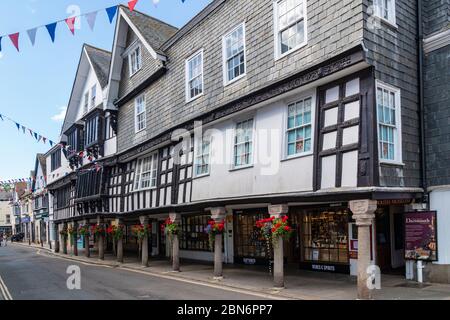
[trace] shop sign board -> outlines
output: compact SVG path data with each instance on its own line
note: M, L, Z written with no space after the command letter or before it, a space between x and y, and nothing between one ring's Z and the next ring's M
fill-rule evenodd
M410 260L437 261L438 257L437 242L437 211L430 211L428 212L417 212L405 213L404 217L405 219L405 259Z

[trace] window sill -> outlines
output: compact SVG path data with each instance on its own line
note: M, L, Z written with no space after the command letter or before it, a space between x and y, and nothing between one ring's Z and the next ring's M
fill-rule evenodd
M252 164L248 165L246 165L237 167L233 167L229 169L229 172L231 172L247 169L252 168L255 166Z
M297 51L306 46L307 46L308 42L306 41L296 47L282 54L278 52L276 52L275 62L282 59Z
M190 98L187 98L186 96L186 104L187 104L194 101L198 99L204 95L204 92L202 92L202 93L194 97Z
M135 134L138 135L139 134L143 134L144 131L146 131L146 127L140 130L139 131L135 130Z
M246 77L247 74L245 73L233 79L228 81L224 81L224 86L225 88L230 86L239 82Z
M398 26L395 21L391 21L382 17L378 16L379 15L375 15L373 16L381 22L381 23L392 29L395 29L397 31L399 27Z
M210 175L210 173L206 173L208 174L196 175L194 176L193 179L194 180L203 178L211 176Z
M150 187L148 188L136 189L131 192L132 194L145 191L150 191L155 190L158 188L156 187Z
M141 68L137 70L133 73L132 74L130 73L129 77L130 79L134 77L142 68Z
M313 154L312 150L311 152L307 152L290 156L285 156L282 160L281 158L281 162L283 162L300 158L308 157L313 155Z
M380 165L384 165L399 166L404 167L405 165L406 164L400 161L397 161L383 160L380 159L379 162Z

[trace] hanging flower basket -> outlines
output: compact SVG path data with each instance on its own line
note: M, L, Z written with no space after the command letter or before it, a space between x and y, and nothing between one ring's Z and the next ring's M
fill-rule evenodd
M111 225L106 229L106 233L112 237L113 239L117 241L123 237L124 231L124 225L121 224L117 226L115 225Z
M142 241L145 237L146 236L150 235L152 229L151 224L146 224L148 225L139 224L141 225L136 225L132 226L132 233L138 240Z
M103 225L99 224L95 224L97 225L92 225L91 231L93 235L95 235L97 237L104 236L106 232L106 231Z
M89 226L87 225L80 225L78 229L78 234L79 234L84 237L89 237L90 235Z
M179 228L178 224L174 222L169 218L168 218L162 227L162 231L164 232L171 237L174 235L178 235L179 233Z
M213 219L212 219L208 222L208 226L205 228L205 232L208 234L209 238L209 245L212 252L214 250L215 236L217 235L221 235L224 233L225 225L225 221L217 222Z
M66 239L68 235L68 231L67 228L62 228L64 229L60 230L59 234L65 239Z
M280 218L276 218L272 217L267 219L260 220L256 222L256 227L259 228L266 239L272 241L274 244L278 239L280 237L286 239L292 236L293 232L292 228L288 225L288 216L284 216Z

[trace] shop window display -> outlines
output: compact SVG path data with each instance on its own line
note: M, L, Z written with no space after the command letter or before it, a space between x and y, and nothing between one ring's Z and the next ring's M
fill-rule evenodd
M303 260L309 262L332 263L340 263L345 264L349 263L348 252L348 222L349 212L346 210L339 210L337 211L332 211L308 212L303 214L303 230L302 234L303 244Z
M210 251L208 234L205 231L206 226L207 226L210 219L210 215L194 215L190 216L182 216L180 250L203 251Z
M271 259L268 257L266 240L262 234L260 229L256 227L256 221L270 217L267 213L249 213L251 212L239 213L235 216L235 224L234 231L236 256L244 258L267 259Z

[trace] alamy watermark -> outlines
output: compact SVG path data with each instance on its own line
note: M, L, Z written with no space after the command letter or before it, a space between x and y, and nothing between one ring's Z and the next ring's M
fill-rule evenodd
M69 290L81 290L81 270L79 266L75 265L71 265L67 267L66 273L70 275L69 276L66 281L66 285Z

